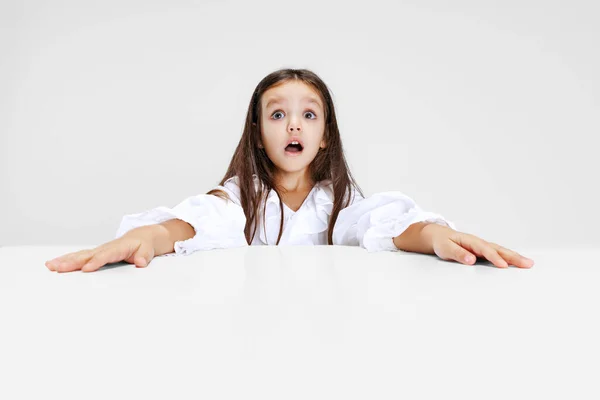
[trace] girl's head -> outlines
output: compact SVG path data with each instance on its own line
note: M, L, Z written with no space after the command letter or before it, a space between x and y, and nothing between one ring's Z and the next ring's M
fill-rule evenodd
M276 181L286 175L293 175L301 180L303 178L312 186L313 175L310 167L315 159L326 147L325 129L327 116L326 111L326 100L319 90L297 78L285 81L280 81L262 92L255 109L258 115L253 115L252 125L255 136L251 140L258 142L257 147L263 150L259 156L268 159L272 165L268 166L274 170Z
M328 87L314 72L304 69L282 69L271 73L261 80L254 91L248 109L243 133L226 173L220 184L237 175L240 188L241 203L247 218L245 232L248 243L252 242L257 226L258 207L272 189L279 195L283 188L280 181L285 177L303 178L311 185L324 180L331 180L334 194L334 203L328 233L328 243L332 245L332 232L339 211L350 204L353 188L362 193L351 174L344 155L333 103ZM282 233L283 219L283 208L281 204L281 222L278 243ZM293 140L299 141L300 146L287 146ZM258 176L258 191L255 186L254 175ZM292 152L295 148L301 152ZM211 190L208 194L217 194Z

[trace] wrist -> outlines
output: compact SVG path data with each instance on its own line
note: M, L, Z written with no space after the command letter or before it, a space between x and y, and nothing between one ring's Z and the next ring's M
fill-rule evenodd
M167 253L174 251L173 250L168 229L164 226L160 224L154 224L150 225L147 225L132 229L123 235L125 237L134 237L150 244L154 250L155 255L161 255Z
M393 238L394 245L400 250L427 254L434 254L432 244L432 233L433 229L428 227L433 223L427 222L412 223L401 235Z

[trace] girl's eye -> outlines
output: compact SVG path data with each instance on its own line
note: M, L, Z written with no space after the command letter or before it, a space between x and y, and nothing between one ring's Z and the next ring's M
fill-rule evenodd
M308 111L308 112L304 114L310 114L314 117L308 118L311 119L316 119L316 113L315 115L312 111ZM277 114L284 114L280 111L277 111L273 113L272 116L273 117ZM273 118L276 119L282 119L280 118Z

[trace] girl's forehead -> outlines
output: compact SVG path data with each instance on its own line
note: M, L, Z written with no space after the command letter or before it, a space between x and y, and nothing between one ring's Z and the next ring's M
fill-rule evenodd
M281 82L272 87L268 89L265 93L271 91L299 91L312 92L315 90L311 86L306 83L299 81L294 80L292 81L287 81Z
M322 107L320 96L316 90L304 83L300 82L287 82L267 90L263 94L263 104L266 109L271 103L280 102L285 102L289 99L300 98L302 101L313 102Z

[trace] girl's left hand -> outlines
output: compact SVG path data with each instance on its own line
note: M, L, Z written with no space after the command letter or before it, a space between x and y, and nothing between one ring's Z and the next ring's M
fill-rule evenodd
M469 265L475 264L476 256L485 258L500 268L508 268L509 264L521 268L530 268L534 265L534 261L495 243L488 242L476 236L454 230L450 228L436 224L428 224L422 229L427 230L426 234L430 237L434 252L440 258L446 260L455 260L461 263Z

